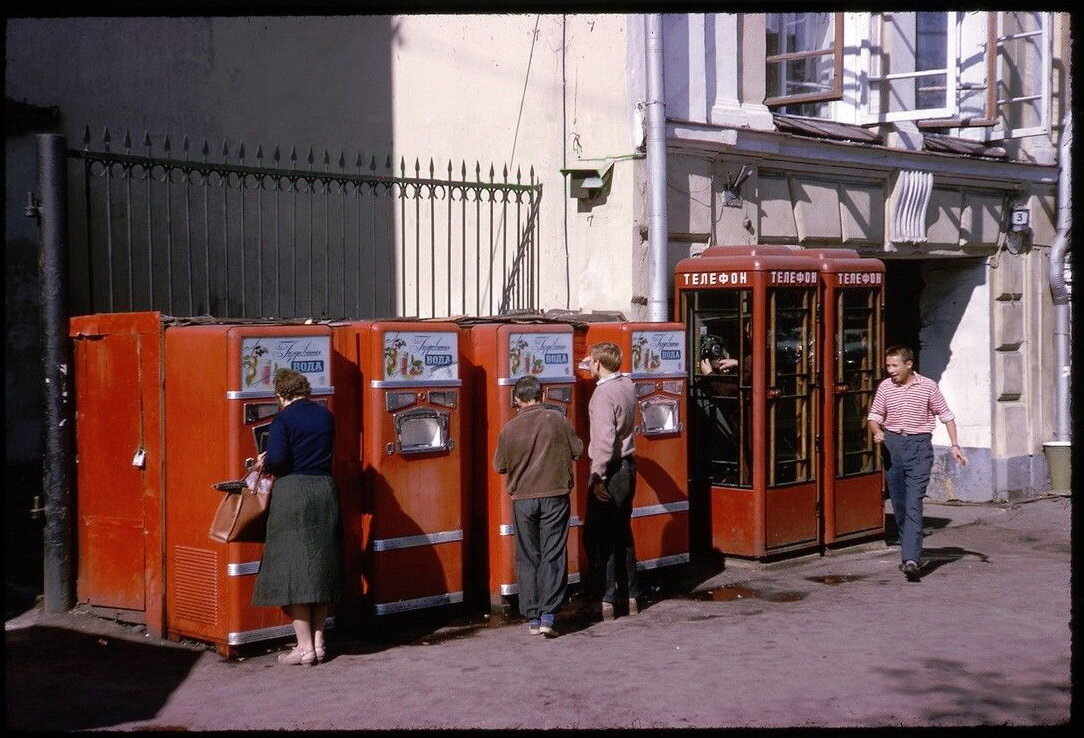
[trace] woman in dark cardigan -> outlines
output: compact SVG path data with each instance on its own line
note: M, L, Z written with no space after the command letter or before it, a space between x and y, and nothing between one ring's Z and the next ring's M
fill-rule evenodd
M305 375L288 369L280 369L275 373L274 388L281 406L269 429L266 451L262 455L265 469L277 477L272 490L263 557L255 585L252 601L254 606L281 606L293 623L298 645L293 650L278 657L279 663L291 665L311 665L325 659L324 631L329 604L342 596L341 521L337 491L331 474L334 427L331 413L326 407L308 399L312 389Z

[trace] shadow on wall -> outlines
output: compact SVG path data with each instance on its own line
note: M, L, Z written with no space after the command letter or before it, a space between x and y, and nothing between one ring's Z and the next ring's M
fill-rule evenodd
M942 261L925 261L921 266L921 274L924 287L920 300L921 342L921 370L922 375L939 382L952 358L951 343L959 330L973 291L986 283L986 267L983 259L954 259Z

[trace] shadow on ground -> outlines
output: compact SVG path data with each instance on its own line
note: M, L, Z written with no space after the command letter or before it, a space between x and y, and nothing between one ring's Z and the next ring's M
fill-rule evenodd
M187 677L201 653L180 647L143 643L48 626L33 626L5 632L5 724L8 729L43 731L69 731L105 728L118 724L153 719L176 689Z

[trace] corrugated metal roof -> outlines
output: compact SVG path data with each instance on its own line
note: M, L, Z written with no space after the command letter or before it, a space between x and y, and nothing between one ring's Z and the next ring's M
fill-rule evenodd
M883 139L876 133L863 127L826 120L811 119L779 114L772 115L778 130L785 132L819 138L877 144L884 144Z
M940 134L935 134L923 133L924 149L933 152L1002 159L1008 159L1008 154L1004 148L996 146L989 146L982 142L958 138Z

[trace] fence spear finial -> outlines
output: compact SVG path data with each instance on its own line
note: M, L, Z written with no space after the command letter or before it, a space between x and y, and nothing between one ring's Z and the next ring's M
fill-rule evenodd
M262 159L264 158L264 152L263 154L262 144L258 144L257 149L255 156L257 160L257 162L262 163Z
M89 124L85 126L83 140L84 146L84 150L88 150L91 137L90 129Z
M129 129L125 129L125 134L122 145L127 153L130 153L131 145L131 138L130 134Z
M149 130L145 129L144 139L143 142L143 146L149 150L152 145L151 139L149 134Z
M245 146L243 142L240 142L238 149L238 154L237 152L239 162L243 163L245 156Z
M186 160L190 159L189 158L190 148L189 137L186 133L183 138L182 145L182 149Z
M222 157L224 161L228 158L228 139L223 137L222 148Z
M105 127L103 135L103 146L104 150L108 152L110 150L111 136L108 127Z
M164 137L163 146L163 150L167 159L171 150L171 144L169 135L168 134Z

